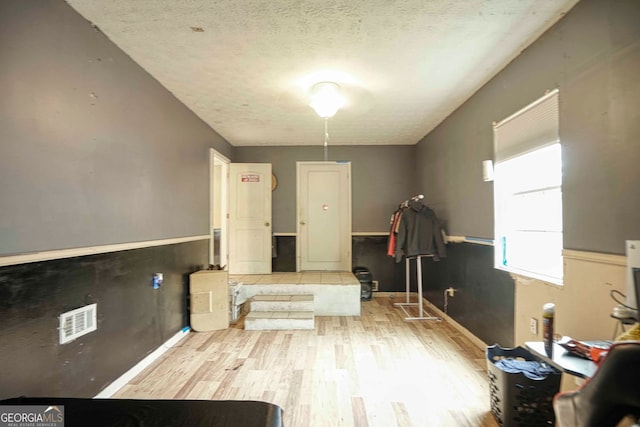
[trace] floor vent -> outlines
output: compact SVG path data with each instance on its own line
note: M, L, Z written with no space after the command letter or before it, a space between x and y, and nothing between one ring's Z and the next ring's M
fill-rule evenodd
M97 304L92 304L63 313L60 317L60 325L59 329L60 333L60 344L64 344L74 340L79 337L84 335L97 329L97 324L96 320L97 316Z

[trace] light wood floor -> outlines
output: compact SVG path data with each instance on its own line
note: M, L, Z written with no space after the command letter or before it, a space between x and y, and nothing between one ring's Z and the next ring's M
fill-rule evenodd
M121 398L260 400L275 403L283 408L285 427L327 426L415 427L462 426L494 427L498 425L489 412L489 397L484 350L478 348L446 322L420 321L405 321L402 310L393 306L390 297L379 297L362 304L362 315L357 317L317 317L315 331L245 331L240 323L223 331L191 333L118 392L114 397Z

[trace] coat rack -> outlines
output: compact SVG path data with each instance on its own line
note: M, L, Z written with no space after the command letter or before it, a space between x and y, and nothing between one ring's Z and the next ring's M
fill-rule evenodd
M406 315L405 320L434 320L439 321L443 318L431 315L424 310L423 302L422 275L422 258L427 257L433 258L433 254L423 254L425 255L409 256L405 257L405 267L406 271L405 275L406 283L406 302L400 303L394 303L394 306L400 307ZM392 228L390 232L390 244L389 255L393 256L395 250L390 248L395 244L395 240L392 239L396 222L399 218L398 213L405 209L409 208L411 202L421 202L424 198L424 194L418 194L406 200L400 204L399 209L392 219ZM418 302L412 303L410 300L410 260L415 259L416 263L418 294ZM410 314L405 307L417 306L419 313L417 317Z
M405 320L431 320L440 321L443 319L436 316L432 316L428 313L426 311L423 306L422 285L422 258L427 257L432 257L432 255L420 255L414 258L405 257L406 279L406 302L402 303L394 303L394 306L400 307L406 315ZM417 280L418 292L418 302L414 303L410 302L410 259L416 259ZM405 307L409 307L410 306L419 306L419 315L416 317L410 314Z

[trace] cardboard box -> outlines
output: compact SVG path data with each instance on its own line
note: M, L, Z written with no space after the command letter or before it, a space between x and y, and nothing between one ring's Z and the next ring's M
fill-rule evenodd
M229 328L229 307L228 284L228 272L219 270L202 270L197 272L190 274L190 318L191 328L195 331L211 331Z

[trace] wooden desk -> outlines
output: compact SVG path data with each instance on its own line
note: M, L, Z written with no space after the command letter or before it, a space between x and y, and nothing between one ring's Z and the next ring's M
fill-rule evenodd
M539 341L525 343L526 348L536 356L563 372L583 378L588 378L592 377L598 366L593 362L571 354L561 346L555 343L553 345L553 357L549 359L544 349L544 343Z

